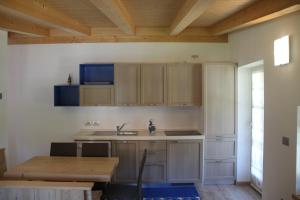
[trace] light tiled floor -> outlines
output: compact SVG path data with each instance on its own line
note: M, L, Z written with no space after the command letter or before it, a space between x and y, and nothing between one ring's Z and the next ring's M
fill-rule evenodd
M201 200L261 200L261 199L260 195L249 186L231 185L208 185L200 187L200 192Z

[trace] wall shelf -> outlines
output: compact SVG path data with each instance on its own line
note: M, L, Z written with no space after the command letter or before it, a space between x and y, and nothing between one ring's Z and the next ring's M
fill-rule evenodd
M80 95L79 90L80 92L80 86L78 85L58 85L54 86L54 106L79 106L80 104Z

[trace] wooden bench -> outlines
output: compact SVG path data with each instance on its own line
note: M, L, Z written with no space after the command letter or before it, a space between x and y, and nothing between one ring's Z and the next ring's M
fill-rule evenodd
M5 153L5 149L1 148L0 149L0 176L1 178L6 170L6 164Z
M22 181L2 180L0 183L0 199L7 200L92 200L92 188L95 183L89 182L57 182L35 181Z

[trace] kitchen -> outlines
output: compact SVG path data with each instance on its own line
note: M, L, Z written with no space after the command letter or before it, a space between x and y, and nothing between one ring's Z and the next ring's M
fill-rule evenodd
M296 126L296 105L299 105L297 69L299 47L298 43L299 31L297 24L299 12L230 33L226 42L222 42L223 38L214 38L215 42L203 42L200 36L196 40L193 36L189 37L183 34L199 34L199 30L191 29L190 33L184 33L178 37L162 36L167 42L157 39L158 36L143 36L129 39L107 29L114 36L114 40L109 38L109 42L98 42L102 36L76 38L71 40L68 36L64 36L65 42L73 40L72 44L49 44L62 42L63 37L34 38L30 36L23 38L1 30L0 113L1 136L0 145L6 149L7 166L8 170L36 156L49 156L51 142L79 142L79 153L81 143L87 142L111 141L111 155L119 157L119 168L128 154L133 156L131 165L126 166L126 172L134 168L134 172L126 174L132 182L136 180L143 148L155 141L156 146L152 156L155 162L145 164L145 183L195 182L201 184L199 194L206 199L214 199L210 196L213 192L218 200L224 198L235 199L230 191L243 192L244 184L250 184L250 153L251 145L244 143L245 136L250 136L241 132L239 124L237 88L238 70L242 66L264 59L265 73L265 108L264 185L261 199L290 199L291 195L297 193L295 188ZM81 84L80 75L80 64L113 64L115 69L118 64L133 64L137 70L123 70L120 74L136 72L133 77L123 79L116 75L112 95L104 100L110 105L80 105L85 100L88 104L94 101L81 99L82 89L90 85ZM186 69L190 66L200 66L202 75L195 94L198 100L191 98L194 94L191 90L191 73L183 83L189 86L177 85L188 96L185 102L171 102L176 97L169 93L175 83L168 84L168 69L173 65L180 65L179 69ZM79 86L79 104L75 106L54 106L54 86L68 85L69 73L72 78L72 86ZM292 62L285 67L275 68L273 62L273 41L287 34L291 35L291 52ZM169 156L182 153L190 154L189 150L200 154L188 156L184 162L195 166L195 171L184 170L185 165L172 168L182 156ZM120 126L126 123L121 131L137 131L137 136L98 135L100 131L117 131L116 126ZM202 134L198 136L166 136L165 131L195 131ZM129 95L131 102L122 102L124 93L120 92L128 82L136 95ZM153 120L157 131L152 135L148 133L149 120ZM143 65L157 66L157 71L142 71ZM143 80L155 82L155 89L143 86ZM290 142L289 146L280 144L283 136L287 137ZM133 14L133 1L127 1L128 8ZM143 93L146 87L151 92L158 92L154 95ZM178 151L176 146L186 146L186 151ZM120 177L117 169L115 178L128 180L128 177ZM137 35L149 30L137 28ZM255 192L251 191L254 198L261 198ZM180 78L190 70L178 73ZM145 102L155 96L156 102ZM143 79L152 74L156 79ZM118 81L123 81L120 88L118 93ZM88 43L76 43L76 41L91 41ZM225 99L216 102L216 96ZM123 153L124 149L135 153ZM51 34L59 34L56 29ZM189 173L176 173L176 170ZM162 31L154 34L166 34ZM193 144L184 142L193 140ZM247 194L251 188L247 186ZM224 71L216 69L229 69ZM199 160L190 159L194 157Z

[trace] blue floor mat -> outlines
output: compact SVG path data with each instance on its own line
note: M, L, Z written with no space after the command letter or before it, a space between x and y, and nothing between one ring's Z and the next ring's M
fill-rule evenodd
M143 186L143 191L144 199L147 200L165 200L163 199L169 200L173 200L177 199L184 200L200 200L200 197L194 185L195 184L149 184Z

